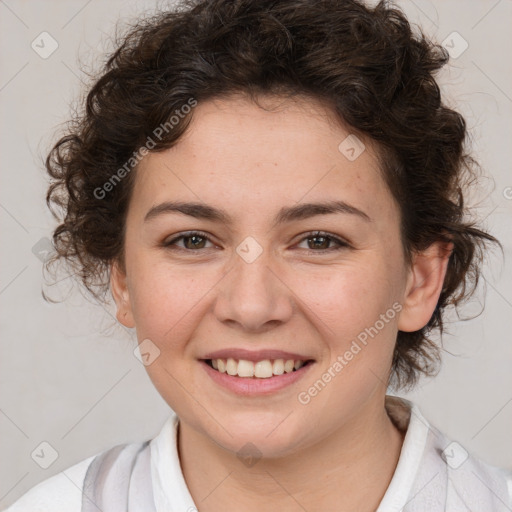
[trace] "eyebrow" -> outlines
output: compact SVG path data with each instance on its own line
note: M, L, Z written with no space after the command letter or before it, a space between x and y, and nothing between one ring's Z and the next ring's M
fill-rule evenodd
M281 208L274 220L274 227L282 224L305 219L319 215L338 214L348 214L357 216L367 222L372 222L372 219L363 211L343 201L329 201L318 203L305 203L294 206ZM201 203L193 202L167 201L152 207L145 215L144 222L147 222L163 214L178 213L200 219L223 223L229 225L233 224L233 221L229 214L223 210Z

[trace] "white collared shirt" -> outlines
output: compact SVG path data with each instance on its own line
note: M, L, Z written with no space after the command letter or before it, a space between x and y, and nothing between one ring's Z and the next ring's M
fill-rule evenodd
M386 410L397 427L406 433L396 470L385 494L376 512L512 512L512 472L490 466L471 455L459 444L448 439L425 419L415 404L401 398L386 396ZM156 508L157 512L196 512L197 508L190 494L182 472L178 455L177 440L178 417L173 412L164 424L159 434L151 440L151 477ZM4 512L80 512L82 504L82 491L85 474L95 456L92 456L45 480L31 489Z

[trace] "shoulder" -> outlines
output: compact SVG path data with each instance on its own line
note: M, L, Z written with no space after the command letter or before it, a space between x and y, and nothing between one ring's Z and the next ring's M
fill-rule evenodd
M446 497L446 504L447 510L479 510L508 511L512 510L512 471L494 466L481 459L458 442L452 439L428 422L428 433L424 452L421 459L424 477L433 477L439 479L439 485ZM420 414L416 407L416 415ZM436 485L431 486L435 489Z
M55 475L41 482L32 488L23 495L13 504L3 512L54 512L57 510L64 510L67 512L80 512L82 501L82 491L85 475L91 463L99 453L85 459Z
M496 467L486 463L459 443L451 439L429 422L422 414L417 405L403 398L387 396L386 401L386 410L397 427L405 434L403 446L395 473L383 501L379 511L397 511L403 508L409 512L438 511L451 511L487 510L495 512L512 510L512 471Z
M475 455L470 453L460 444L445 437L445 447L440 455L447 467L447 500L454 508L470 505L476 509L481 508L497 511L512 511L512 471L494 466L484 461Z
M152 501L153 486L152 481L153 475L159 483L166 482L158 470L152 467L159 464L167 470L165 455L169 452L176 451L176 433L177 417L173 412L165 423L160 433L153 438L144 441L119 444L106 449L87 458L34 486L3 512L82 512L83 508L97 510L97 503L101 504L103 499L114 500L125 500L126 496L121 490L128 485L130 490L130 503L137 505L141 503L145 504ZM179 459L171 458L173 463L179 468ZM118 507L119 511L127 507ZM164 483L159 487L166 488ZM139 507L142 511L145 507Z

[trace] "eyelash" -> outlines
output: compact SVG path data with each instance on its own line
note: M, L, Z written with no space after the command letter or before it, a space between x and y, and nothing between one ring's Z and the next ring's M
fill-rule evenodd
M338 237L322 231L316 231L314 232L306 233L299 242L312 238L319 237L326 238L335 243L339 246L331 248L317 250L311 249L303 249L309 253L325 253L342 250L350 247L349 243ZM191 238L194 236L198 236L212 243L207 233L199 231L190 231L181 234L173 239L163 243L162 247L172 250L178 250L188 252L200 252L201 249L194 250L181 247L171 247L179 241L187 238Z

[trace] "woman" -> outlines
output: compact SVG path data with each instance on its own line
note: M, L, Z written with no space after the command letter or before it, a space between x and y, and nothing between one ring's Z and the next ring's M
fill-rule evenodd
M477 281L485 244L496 239L466 220L461 184L475 169L464 147L466 128L461 115L442 104L434 73L448 61L446 51L412 31L403 13L382 3L372 9L356 1L254 0L196 1L142 22L127 34L88 95L86 111L48 156L47 169L53 179L47 202L64 208L64 218L53 234L58 258L75 265L89 291L98 294L97 284L112 293L120 324L136 329L141 358L156 389L175 412L155 439L116 447L84 460L67 471L80 486L64 493L62 473L38 485L9 508L10 512L25 510L182 511L255 510L406 511L511 510L510 474L476 459L429 424L414 404L386 394L389 385L399 389L413 386L421 374L434 374L440 354L431 334L442 329L444 309L468 297Z

